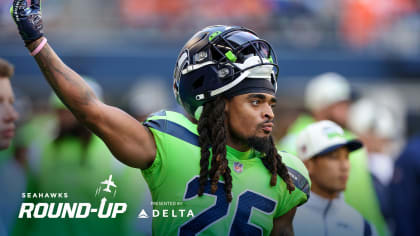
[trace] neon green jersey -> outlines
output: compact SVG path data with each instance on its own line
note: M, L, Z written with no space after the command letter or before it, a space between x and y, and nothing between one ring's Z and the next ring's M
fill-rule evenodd
M273 228L273 219L284 214L293 208L307 201L310 188L310 182L307 171L302 162L295 157L286 153L281 153L283 160L289 168L289 172L296 186L296 190L289 194L284 181L279 176L275 187L270 186L270 174L261 161L261 154L252 149L246 152L240 152L227 145L227 157L232 177L232 193L233 199L231 203L226 201L223 178L219 181L217 190L215 194L211 194L209 183L205 189L205 195L198 197L200 162L200 148L198 144L197 126L179 113L166 111L162 111L151 116L145 123L153 134L156 143L157 151L156 157L152 165L147 169L142 171L144 177L149 186L152 196L154 206L153 235L236 235L240 234L253 235L268 235Z

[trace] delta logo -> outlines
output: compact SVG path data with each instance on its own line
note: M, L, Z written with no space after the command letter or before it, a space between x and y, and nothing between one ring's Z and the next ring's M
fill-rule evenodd
M187 217L185 218L190 218L194 217L194 214L192 210L184 210L186 209L171 210L167 209L161 210L154 209L153 208L151 217L153 218L158 217L169 218L167 217L176 218L182 218ZM148 215L145 209L142 209L138 215L137 218L141 219L145 219L150 218L149 213Z
M35 203L26 202L22 203L18 216L18 218L87 218L92 214L97 215L98 218L116 218L118 214L122 214L126 212L127 208L127 203L119 203L109 202L106 196L115 198L117 186L113 180L112 182L112 174L109 178L101 182L95 192L95 197L98 197L103 192L103 196L98 207L94 208L91 203L86 202L76 203L65 202L55 203L50 203L42 202L34 204ZM54 198L58 195L58 198L68 198L68 193L22 193L22 198Z

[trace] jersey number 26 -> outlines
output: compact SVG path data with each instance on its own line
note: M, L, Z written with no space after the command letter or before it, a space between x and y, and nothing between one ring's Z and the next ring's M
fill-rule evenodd
M237 205L235 210L235 214L233 220L230 230L229 235L262 235L262 229L258 226L250 223L251 209L255 208L265 213L269 214L273 212L277 202L264 196L249 190L247 190L238 195ZM212 225L224 217L228 215L229 205L225 196L224 183L219 181L217 190L215 194L212 194L210 190L210 183L206 184L204 193L207 195L216 197L216 203L203 211L198 215L183 224L179 229L179 235L183 236L190 235L196 235ZM198 196L199 182L199 178L197 176L188 183L186 192L184 196L184 200L189 200Z

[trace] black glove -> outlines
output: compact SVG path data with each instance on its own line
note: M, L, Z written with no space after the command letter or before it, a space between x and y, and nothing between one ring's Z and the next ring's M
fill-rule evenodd
M40 4L40 0L31 0L31 4L28 8L26 0L14 0L11 9L10 7L10 12L15 22L18 27L19 33L25 42L25 43L29 43L43 36L43 29L41 9Z

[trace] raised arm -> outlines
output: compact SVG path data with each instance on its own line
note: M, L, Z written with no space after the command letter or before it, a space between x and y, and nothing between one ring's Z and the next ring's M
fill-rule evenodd
M153 137L147 128L142 125L136 120L123 111L115 107L109 106L103 103L97 98L84 80L75 72L72 69L65 65L49 45L45 41L42 31L42 21L40 11L40 0L32 0L30 8L26 7L26 0L14 0L11 10L11 14L19 29L19 32L30 52L34 54L39 51L34 57L46 79L53 89L63 102L79 120L104 141L114 155L122 162L130 166L143 169L148 167L154 160L156 152L156 148Z

